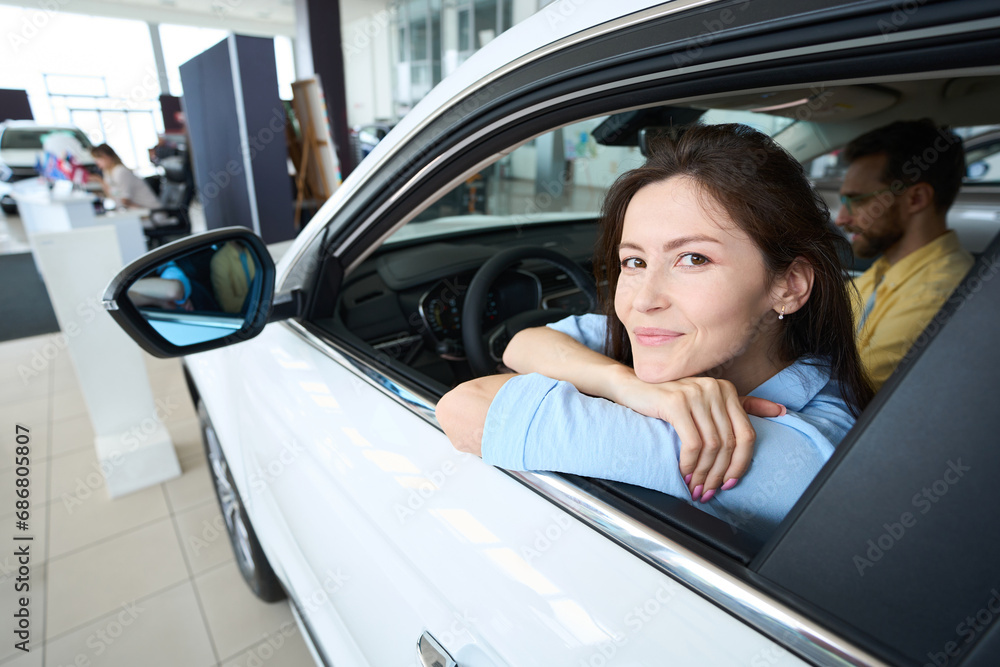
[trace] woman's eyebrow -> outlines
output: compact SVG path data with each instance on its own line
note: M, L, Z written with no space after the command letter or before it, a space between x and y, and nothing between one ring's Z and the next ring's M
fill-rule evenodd
M662 248L664 252L672 251L678 247L692 243L701 242L709 242L721 244L722 242L710 236L700 234L681 237L672 240L664 244ZM618 245L619 250L628 249L643 251L642 247L634 243L628 242L623 242Z

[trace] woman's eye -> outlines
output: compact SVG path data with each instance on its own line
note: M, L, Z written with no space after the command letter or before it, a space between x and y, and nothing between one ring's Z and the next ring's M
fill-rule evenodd
M707 257L694 253L687 253L682 255L679 263L688 266L701 266L706 265L711 262Z
M642 259L635 257L629 257L621 260L621 267L625 269L636 269L645 268L645 263Z

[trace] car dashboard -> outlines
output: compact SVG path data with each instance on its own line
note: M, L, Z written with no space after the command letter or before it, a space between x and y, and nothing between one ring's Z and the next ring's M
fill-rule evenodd
M463 307L466 292L479 267L498 251L519 246L544 247L568 256L590 273L597 226L594 220L578 222L538 225L435 238L429 241L385 245L348 275L339 296L331 328L348 332L376 350L379 357L387 357L422 373L449 388L472 377L465 356L462 334ZM560 269L541 260L528 260L504 272L490 288L481 328L486 333L518 313L539 309L556 309L577 314L588 312L589 300ZM492 350L498 357L503 350Z

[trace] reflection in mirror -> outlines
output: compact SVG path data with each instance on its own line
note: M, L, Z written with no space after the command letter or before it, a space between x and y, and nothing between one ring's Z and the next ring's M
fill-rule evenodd
M255 254L242 241L232 240L196 250L158 265L138 278L127 290L127 297L149 324L171 344L182 347L218 339L240 331L261 295L263 272Z

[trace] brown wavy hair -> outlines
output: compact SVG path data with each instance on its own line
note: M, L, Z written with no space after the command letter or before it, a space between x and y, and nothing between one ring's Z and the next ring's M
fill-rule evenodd
M93 147L91 151L92 156L97 157L106 157L111 159L116 164L122 164L122 161L112 147L106 143L101 144Z
M632 353L627 331L615 313L614 298L621 269L618 251L627 205L642 187L678 176L688 177L729 216L760 250L770 282L784 274L797 259L805 259L814 269L814 283L810 297L801 309L785 317L775 346L777 357L787 364L806 356L806 363L827 366L856 418L875 394L873 387L861 363L855 340L850 290L854 287L838 256L838 252L850 257L848 241L835 229L823 199L813 190L799 162L764 134L740 124L725 124L682 127L655 142L645 164L620 176L608 192L603 206L601 230L594 263L598 285L605 285L600 298L608 323L606 354L632 366Z

